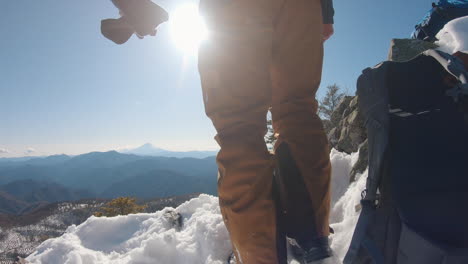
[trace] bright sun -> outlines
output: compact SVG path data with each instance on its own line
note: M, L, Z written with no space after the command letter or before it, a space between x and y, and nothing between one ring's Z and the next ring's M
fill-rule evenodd
M198 7L194 4L186 4L177 8L170 16L170 30L171 34L176 46L181 49L185 53L196 54L199 44L208 37L208 32L204 22L202 18L198 12Z

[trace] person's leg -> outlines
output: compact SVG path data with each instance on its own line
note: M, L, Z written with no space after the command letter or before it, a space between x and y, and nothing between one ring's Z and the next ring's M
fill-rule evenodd
M320 0L295 0L285 2L279 14L274 34L273 59L271 70L273 100L272 109L273 124L275 131L279 136L275 149L285 194L286 203L288 236L295 238L300 242L307 243L309 239L317 239L329 236L330 186L330 179L331 169L328 142L320 119L317 115L317 102L315 98L315 94L320 84L323 54L322 22Z
M250 264L277 264L275 207L272 196L272 175L274 162L266 147L264 140L266 129L266 113L271 103L271 87L269 67L271 59L272 31L272 0L248 0L225 1L221 0L201 0L200 9L206 20L210 33L210 39L199 48L199 67L206 113L211 119L218 133L216 139L221 148L217 158L219 168L218 191L221 211L230 235L236 257L239 263Z

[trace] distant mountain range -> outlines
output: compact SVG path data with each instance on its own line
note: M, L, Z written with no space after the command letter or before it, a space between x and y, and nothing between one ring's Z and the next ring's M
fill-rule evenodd
M216 155L218 151L183 151L179 152L175 151L171 151L156 147L150 143L147 143L139 147L133 149L129 149L117 150L115 151L124 154L132 154L140 156L166 157L183 158L197 158L201 159L213 156L217 156ZM31 164L48 164L63 161L72 157L74 157L62 154L61 155L41 156L28 156L22 157L4 158L0 158L0 166L3 164L17 162L25 162L27 161ZM93 153L100 153L98 152L90 152Z
M17 180L0 186L0 214L24 214L33 211L50 203L62 201L70 201L93 197L96 195L86 190L74 190L53 182L31 180L30 178L25 180Z
M0 213L6 213L21 214L48 203L62 201L70 201L85 198L112 198L120 196L132 196L140 198L152 198L193 193L201 193L216 194L217 167L214 156L203 158L190 158L158 157L119 153L115 151L107 152L93 152L76 156L59 155L23 160L12 160L4 159L0 160Z

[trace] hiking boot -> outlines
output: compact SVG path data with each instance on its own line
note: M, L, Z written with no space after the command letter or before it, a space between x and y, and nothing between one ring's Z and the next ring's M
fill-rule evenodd
M234 252L232 252L228 258L227 263L228 264L237 264L236 258Z
M296 240L291 238L287 238L289 244L293 255L301 264L338 264L339 262L334 256L328 242L328 237L324 237L309 241L299 244Z
M337 258L333 256L330 257L316 261L311 262L307 262L307 264L341 264ZM305 261L304 263L306 263Z

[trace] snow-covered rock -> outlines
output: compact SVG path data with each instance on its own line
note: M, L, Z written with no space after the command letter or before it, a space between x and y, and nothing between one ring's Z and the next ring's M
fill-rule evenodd
M435 43L441 47L439 49L448 53L452 54L458 51L468 53L468 15L467 17L463 17L455 19L447 23L444 27L435 37L439 40Z
M200 195L199 197L184 203L175 209L171 208L166 208L155 213L137 214L107 218L90 217L87 221L77 226L73 225L68 228L65 234L57 238L46 240L27 259L30 263L41 264L121 264L125 263L152 264L196 264L201 263L212 264L225 263L231 252L229 236L221 217L217 198L209 195ZM357 159L358 153L349 155L333 150L331 156L333 170L332 181L333 210L331 218L336 234L332 236L332 247L340 258L343 257L350 240L358 214L355 210L355 205L359 203L359 199L365 180L365 176L360 176L357 181L348 188L350 170ZM174 211L182 216L182 226L177 228L170 217ZM291 264L298 263L294 260L289 260Z
M219 210L217 198L207 195L202 195L197 198L183 204L175 210L183 217L183 227L178 233L171 220L164 216L173 209L169 208L150 214L136 214L124 216L98 218L93 216L79 226L71 226L63 236L45 241L27 259L30 263L66 263L70 264L87 263L150 263L154 264L161 263L224 263L230 253L230 246L229 237L222 220Z

